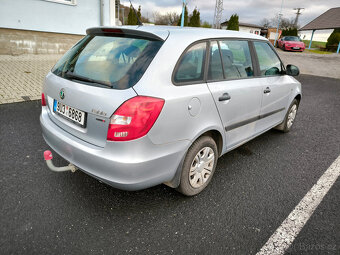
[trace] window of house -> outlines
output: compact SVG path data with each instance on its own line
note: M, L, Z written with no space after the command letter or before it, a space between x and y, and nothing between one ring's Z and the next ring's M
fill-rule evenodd
M204 68L205 64L206 46L206 42L202 42L194 45L185 52L181 58L176 71L174 78L175 83L195 82L204 81Z
M249 47L247 41L231 40L224 40L220 41L220 45L223 64L224 72L226 79L232 79L245 78L250 77L254 75L253 68Z
M266 76L281 75L282 73L282 67L280 59L278 57L268 43L264 42L254 42L254 44L258 59L260 68L261 76Z

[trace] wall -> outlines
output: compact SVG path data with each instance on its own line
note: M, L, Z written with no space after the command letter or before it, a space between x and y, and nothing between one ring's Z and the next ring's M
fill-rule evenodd
M101 12L100 4L103 3L103 25L110 25L110 4L114 7L114 0L73 0L74 4L65 4L53 2L50 0L0 0L0 54L16 55L25 54L63 54L82 37L86 34L86 29L90 27L100 26L101 20Z
M70 48L78 41L84 36L82 35L76 35L56 33L44 32L21 30L12 29L0 28L0 55L10 55L33 54L63 54Z
M260 35L261 30L260 28L248 27L239 25L239 31L242 32L250 33L251 30L254 35L256 30L257 32L258 30L258 35ZM223 30L227 29L227 26L221 26L222 31Z
M99 26L100 24L100 0L76 0L76 5L69 5L43 0L0 0L0 27L18 29L51 32L77 34L85 34L88 27ZM103 0L104 6L104 24L109 25L110 23L109 8L109 0Z
M260 35L261 29L259 28L249 27L243 26L239 26L239 31L242 32L251 33L255 34L255 31L257 31L257 34Z
M333 31L335 29L330 29L326 30L316 30L313 36L313 41L316 41L327 42L327 40L330 35ZM313 31L299 31L298 34L302 40L310 40L312 32Z

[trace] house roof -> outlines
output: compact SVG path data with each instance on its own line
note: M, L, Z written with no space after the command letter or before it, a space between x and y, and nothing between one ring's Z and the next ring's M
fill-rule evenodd
M260 28L262 29L263 27L259 25L248 23L239 22L239 26L242 26L256 28ZM226 22L221 23L221 27L222 25L225 26L228 24L228 21L224 21Z
M298 30L314 30L331 29L340 28L340 7L335 7L337 8L332 8L322 14L304 26L300 29Z

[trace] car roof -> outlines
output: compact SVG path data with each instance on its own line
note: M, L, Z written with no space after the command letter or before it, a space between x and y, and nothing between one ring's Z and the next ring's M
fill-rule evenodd
M181 37L189 35L193 42L194 41L212 38L227 38L225 37L234 38L254 39L261 40L267 40L266 38L255 34L236 31L228 30L216 29L208 28L186 27L183 28L178 26L163 26L157 25L153 26L147 25L145 26L128 26L110 27L106 27L106 28L135 30L137 31L150 33L155 35L159 37L164 40L166 40L168 36L175 37Z

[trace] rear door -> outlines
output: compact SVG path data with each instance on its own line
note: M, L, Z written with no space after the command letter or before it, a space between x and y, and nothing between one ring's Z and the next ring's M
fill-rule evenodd
M292 87L291 79L284 73L283 65L274 50L269 44L269 42L256 41L254 44L255 51L258 59L259 67L259 71L261 76L260 80L263 86L262 89L262 97L261 114L260 112L261 119L258 126L259 132L270 128L282 121L287 110L287 106Z
M123 102L137 95L132 88L142 76L163 43L161 39L147 33L139 32L135 35L128 30L121 30L103 31L97 30L93 33L88 35L78 43L60 59L45 80L44 91L49 108L49 116L54 123L67 132L85 141L98 146L105 147L107 134L110 117Z
M262 93L262 86L258 79L254 79L254 72L253 63L254 59L251 55L248 41L244 40L229 40L214 41L210 41L210 60L208 66L208 86L214 99L224 127L226 135L227 149L231 149L255 135L258 118L260 113Z

